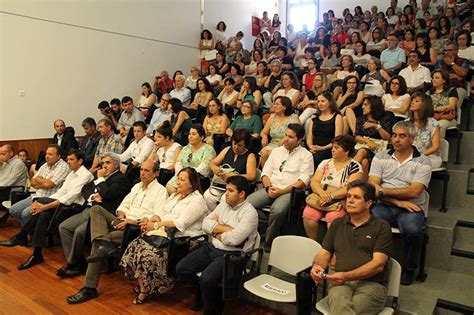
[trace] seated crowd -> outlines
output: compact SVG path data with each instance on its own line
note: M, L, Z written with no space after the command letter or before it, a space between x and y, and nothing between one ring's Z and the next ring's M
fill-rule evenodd
M22 224L21 230L9 240L0 241L1 246L31 245L34 253L17 269L24 270L44 261L42 250L50 234L59 231L66 262L55 274L62 278L85 274L83 287L66 301L71 304L81 303L98 296L97 289L102 261L119 250L126 278L136 281L134 304L142 304L153 294L163 294L173 289L176 277L168 275L168 248L157 241L160 237L208 235L208 241L191 243L191 253L180 261L175 270L177 277L199 285L202 292L205 314L222 313L221 297L217 288L222 276L224 254L254 248L260 216L268 216L268 225L263 239L267 250L280 233L290 206L292 189L303 189L309 192L302 216L307 237L320 241L319 222L324 218L329 228L323 243L323 249L315 259L312 275L316 282L322 281L321 271L329 267L337 272L325 277L330 283L329 304L333 312L341 314L351 307L361 313L375 313L383 307L386 293L379 285L385 281L386 264L393 249L389 225L400 227L404 248L402 285L412 284L421 252L428 187L433 169L441 166L441 141L448 128L457 126L459 103L473 87L474 50L471 46L471 23L461 22L460 16L471 15L472 7L443 5L422 0L419 8L414 0L402 9L397 6L397 0L391 0L385 14L375 6L364 12L358 5L352 14L348 8L340 19L330 9L312 31L295 32L289 24L285 39L277 14L271 21L265 11L260 23L260 31L250 50L245 50L241 41L243 32L228 38L225 23L220 21L215 32L203 30L199 44L201 52L200 68L192 67L188 78L178 69L171 78L167 71L162 71L153 85L143 82L141 96L135 101L129 96L99 103L98 108L104 117L97 122L90 117L83 120L85 136L77 142L73 129L59 119L54 122L55 134L51 143L34 165L24 150L17 155L11 145L0 146L0 201L9 200L10 186L29 186L33 194L11 205L1 219L4 223L10 214ZM359 229L376 235L369 246L365 239L348 246L344 239ZM360 301L351 301L349 290L360 292ZM84 257L88 240L92 242L90 256ZM357 281L358 285L334 286Z

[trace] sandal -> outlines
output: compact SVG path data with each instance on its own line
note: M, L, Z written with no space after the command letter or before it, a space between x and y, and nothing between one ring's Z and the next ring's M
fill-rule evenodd
M135 299L134 298L133 304L137 305L142 304L150 297L150 293L146 292L140 292ZM140 299L140 295L142 295L145 297L141 299Z

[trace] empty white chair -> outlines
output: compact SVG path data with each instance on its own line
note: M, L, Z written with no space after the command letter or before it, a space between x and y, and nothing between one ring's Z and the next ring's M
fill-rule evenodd
M274 239L270 253L269 264L269 271L274 267L292 276L296 276L298 273L311 266L314 258L321 249L321 245L311 239L304 237L291 235L281 236ZM296 302L296 288L295 283L286 281L278 278L267 273L258 276L244 283L244 288L253 294L262 298L278 302L291 303Z

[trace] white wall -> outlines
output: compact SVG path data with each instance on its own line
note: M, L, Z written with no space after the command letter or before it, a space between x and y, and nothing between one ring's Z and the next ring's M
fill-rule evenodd
M129 95L136 99L141 93L140 85L146 81L153 83L154 76L166 67L172 74L176 69L182 69L187 73L192 65L198 65L199 51L196 47L199 39L200 18L199 1L191 0L124 0L120 1L106 0L81 1L19 0L0 0L0 118L0 140L13 140L51 137L53 120L60 117L75 128L77 135L82 135L81 120L88 116L99 118L97 107L99 101ZM100 29L94 30L50 22L53 21ZM98 30L127 34L144 38L138 38L104 32ZM190 47L183 47L168 43L157 42L157 40L180 44ZM19 96L20 89L26 93L24 97ZM30 16L37 19L23 17L11 14Z

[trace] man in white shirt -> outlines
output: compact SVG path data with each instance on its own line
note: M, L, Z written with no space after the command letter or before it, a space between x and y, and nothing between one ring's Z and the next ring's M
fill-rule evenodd
M138 121L133 124L133 128L134 140L129 146L123 153L119 155L120 161L122 162L121 169L124 172L128 166L125 163L129 162L132 167L139 167L148 157L153 149L154 143L150 138L146 137L146 126L144 122Z
M168 196L166 189L156 181L160 168L159 161L155 162L147 160L141 164L140 173L141 182L135 185L116 210L116 215L111 214L108 210L97 204L90 209L90 220L92 245L91 254L87 259L88 265L83 286L78 293L67 298L68 304L77 304L98 297L97 287L100 275L101 263L105 258L117 251L118 247L116 246L122 243L125 227L129 224L137 226L142 218L157 215L159 211L163 209L166 200Z
M224 255L228 253L251 250L254 246L257 234L258 220L258 215L255 209L246 199L250 191L249 183L244 176L232 176L227 181L225 199L218 205L214 211L203 220L202 227L203 231L210 235L210 241L205 243L198 249L189 254L178 263L176 270L178 276L199 285L204 299L204 314L222 314L222 289L217 286L222 279L224 264ZM197 272L202 272L200 278L196 277Z
M31 186L36 189L34 196L30 196L12 205L9 211L11 215L20 221L23 225L31 219L32 215L31 209L34 198L35 199L43 197L49 197L57 192L62 185L70 171L69 167L65 161L61 159L61 148L56 144L49 144L46 150L45 157L46 163L42 165L31 181Z
M92 175L82 164L84 159L84 155L80 150L74 149L69 152L67 159L67 163L71 171L66 178L61 188L54 194L47 198L41 198L34 202L31 208L32 218L26 223L18 234L9 240L0 241L0 246L6 246L27 245L27 235L32 233L31 246L35 248L33 254L22 264L17 268L21 270L27 269L37 264L44 262L42 254L42 249L46 244L47 233L56 210L60 206L68 206L68 208L63 208L57 215L55 221L63 221L67 218L82 211L83 205L85 201L81 194L82 187L93 179Z
M271 205L270 210L269 223L265 239L266 246L270 246L274 238L278 236L286 214L290 205L290 196L293 188L302 189L306 187L309 183L314 171L314 166L312 154L300 144L305 133L303 125L298 124L289 124L287 128L285 136L282 141L282 146L273 149L263 169L261 177L264 188L252 193L247 200L258 210L267 205Z
M185 79L184 75L177 75L175 79L175 88L169 93L172 99L173 98L177 98L181 100L183 108L184 107L188 107L191 101L191 92L188 88L184 87L185 83Z
M411 94L417 91L421 91L424 89L425 83L431 83L431 77L430 70L426 67L420 64L420 53L416 50L410 50L408 57L408 66L400 71L399 75L405 79L408 89L408 93Z
M171 98L169 94L164 94L161 98L161 100L159 104L159 106L154 112L146 133L147 137L152 137L153 133L157 128L159 126L166 120L170 117L171 113L172 112L168 111L169 102Z

